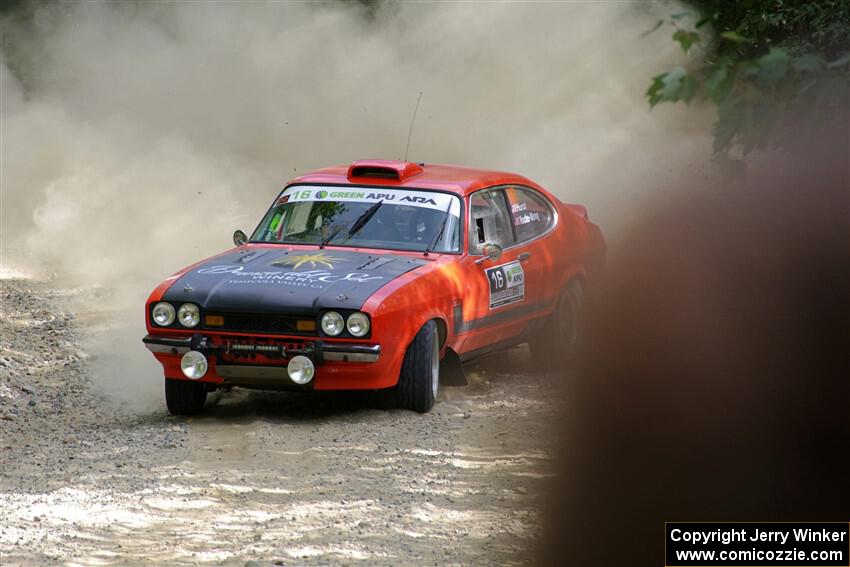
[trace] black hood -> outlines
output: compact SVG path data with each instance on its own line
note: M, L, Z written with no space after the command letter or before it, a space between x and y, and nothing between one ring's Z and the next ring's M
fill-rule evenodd
M360 309L368 297L395 278L424 264L427 260L392 254L370 254L352 251L330 250L303 250L256 248L247 247L226 255L216 257L194 267L174 283L164 294L164 299L173 303L192 302L209 311L278 314L314 314L323 309Z

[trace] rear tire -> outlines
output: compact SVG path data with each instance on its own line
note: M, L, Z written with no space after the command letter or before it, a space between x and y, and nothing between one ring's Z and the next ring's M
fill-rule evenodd
M439 354L440 348L438 331L435 321L430 321L421 328L408 348L404 358L397 385L388 392L392 406L415 411L421 413L425 413L431 410L435 402L439 384Z
M583 287L579 281L573 279L559 297L556 307L540 333L528 343L535 368L542 372L554 372L569 366L575 362L580 347L583 327L582 320Z
M166 404L169 412L173 415L180 415L184 416L195 415L199 413L203 410L207 395L206 385L202 383L185 380L180 380L165 378L165 392Z

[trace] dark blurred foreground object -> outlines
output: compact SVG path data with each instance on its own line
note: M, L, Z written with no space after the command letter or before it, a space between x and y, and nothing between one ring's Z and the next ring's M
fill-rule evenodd
M604 292L590 299L583 373L566 376L563 468L548 515L548 533L541 565L663 565L664 521L849 521L850 515L848 451L850 447L850 205L847 114L836 116L835 126L817 145L752 166L746 177L731 185L682 190L676 199L656 203L611 251Z

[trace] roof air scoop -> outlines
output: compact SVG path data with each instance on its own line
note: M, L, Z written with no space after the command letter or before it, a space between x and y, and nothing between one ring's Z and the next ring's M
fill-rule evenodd
M352 180L356 178L377 179L383 179L392 181L401 182L422 172L423 168L418 164L410 162L394 160L356 160L350 166L348 172L348 179Z

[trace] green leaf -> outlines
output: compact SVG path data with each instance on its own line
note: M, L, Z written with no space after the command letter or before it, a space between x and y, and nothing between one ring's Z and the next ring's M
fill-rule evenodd
M740 35L737 31L725 31L720 34L720 36L725 39L737 43L743 44L752 42L752 40Z
M760 81L769 86L773 86L783 79L786 75L791 57L783 50L778 48L770 48L769 53L759 58L756 62L758 66L758 70L757 75Z
M663 81L666 76L666 73L654 77L650 86L645 94L647 97L651 108L663 99L661 97L661 92L664 86L664 82Z
M677 67L666 73L656 76L646 93L648 99L651 107L653 107L660 102L671 102L682 101L689 103L694 96L698 89L698 83L695 78L687 73L682 67Z
M687 76L687 72L682 67L676 67L664 75L662 79L663 87L661 93L661 100L673 102L679 100L682 87L682 81Z
M675 13L670 15L671 19L674 20L679 20L690 15L690 12L686 11L682 11L682 12Z
M699 41L699 36L697 33L684 30L677 30L672 37L673 40L679 42L684 52L687 54L692 45Z
M686 72L686 70L680 67L676 67L667 73L654 77L651 85L646 94L652 108L658 103L663 101L670 102L683 101L689 104L695 95L698 89L699 84L696 78Z

